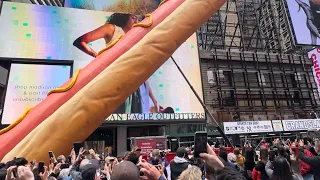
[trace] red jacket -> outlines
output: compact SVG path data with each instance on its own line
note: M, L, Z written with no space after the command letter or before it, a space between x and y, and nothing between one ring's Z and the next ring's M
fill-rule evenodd
M256 170L255 167L252 172L252 180L261 180L261 172Z
M310 173L311 173L312 169L311 166L306 163L302 161L300 163L300 171L302 176L306 175ZM312 157L314 156L309 150L305 149L304 148L304 152L305 156Z

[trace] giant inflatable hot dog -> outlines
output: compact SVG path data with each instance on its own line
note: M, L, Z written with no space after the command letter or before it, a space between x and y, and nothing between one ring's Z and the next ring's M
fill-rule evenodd
M152 17L153 21L151 26L147 28L139 27L134 28L130 31L118 42L111 48L107 51L106 51L95 59L89 64L81 70L78 76L76 74L74 77L75 83L69 91L62 93L54 93L50 95L44 100L35 107L24 117L22 121L9 131L2 134L0 132L0 160L27 135L44 120L54 113L57 109L70 99L76 93L87 84L113 62L124 53L129 50L132 46L138 42L149 32L162 21L180 5L186 0L170 0L163 4L162 6L152 13ZM61 87L65 87L70 84L72 80L70 80ZM149 21L149 17L142 22L143 23Z
M38 112L30 112L27 116L33 117L42 116L43 122L37 126L24 138L12 149L3 159L4 162L10 160L14 157L22 156L28 159L36 159L39 161L43 161L47 160L47 153L50 149L58 154L67 154L70 150L73 142L85 140L110 114L116 110L118 106L160 67L186 39L190 37L206 20L224 4L226 0L187 0L183 2L178 0L169 0L155 12L153 18L155 23L157 21L156 12L159 12L159 16L164 14L165 11L174 11L166 17L149 27L139 30L148 33L132 47L125 51L121 51L120 42L127 43L132 40L130 32L125 35L115 46L104 53L91 63L99 63L105 65L100 73L96 76L91 76L92 80L87 82L83 71L79 75L79 82L84 84L75 86L69 91L74 93L71 97L47 117L43 116ZM120 50L123 54L110 65L108 60L113 53ZM172 4L178 6L176 9L171 7ZM84 71L91 65L91 64L82 70ZM178 1L182 2L179 6Z

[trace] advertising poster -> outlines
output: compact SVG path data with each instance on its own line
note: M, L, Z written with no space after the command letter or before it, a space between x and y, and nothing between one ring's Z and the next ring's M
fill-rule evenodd
M273 128L275 132L279 132L283 131L283 127L282 122L281 120L272 120L272 122Z
M156 139L136 139L135 142L136 143L136 147L140 148L142 153L149 153L153 151L151 150L157 149L162 150L166 150L166 139L164 138L158 138Z
M273 128L271 122L272 121L243 121L239 122L225 122L223 123L224 127L224 130L225 134L241 134L254 133L273 132Z
M306 45L320 45L320 10L320 2L315 0L286 0L287 3L290 15L297 44Z
M45 98L50 90L58 87L70 78L71 66L51 65L20 64L12 64L11 67L8 82L7 90L5 100L4 109L2 117L2 124L11 124L22 115L27 108L31 108L38 104Z
M4 2L0 17L0 23L6 25L0 27L0 41L5 43L1 44L0 53L0 57L25 58L56 60L73 60L73 71L84 67L93 60L97 53L108 45L121 34L125 34L131 29L133 24L142 20L143 16L138 14L128 14L70 8L66 8L47 6L40 6L29 4L9 2ZM130 96L127 99L117 110L114 114L107 118L108 121L135 120L205 120L205 115L204 110L187 84L173 62L170 59L162 66ZM196 35L194 34L184 43L179 48L173 55L175 59L191 83L198 94L203 97ZM41 76L42 72L35 71L34 74ZM59 86L66 80L61 78Z

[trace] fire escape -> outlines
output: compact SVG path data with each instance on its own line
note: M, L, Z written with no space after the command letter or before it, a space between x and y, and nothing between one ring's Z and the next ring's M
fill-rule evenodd
M198 31L198 41L201 60L202 74L204 89L205 103L211 107L212 112L217 119L221 121L260 120L292 119L299 118L311 118L309 113L319 111L319 98L311 67L313 63L305 55L306 51L304 47L295 47L290 18L287 11L286 1L282 0L229 0L226 4L203 25Z

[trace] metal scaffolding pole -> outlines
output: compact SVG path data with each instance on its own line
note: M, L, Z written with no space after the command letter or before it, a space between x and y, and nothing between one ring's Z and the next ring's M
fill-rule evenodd
M199 102L203 107L205 111L210 119L212 123L213 121L216 128L220 134L227 144L228 146L233 147L232 143L230 141L227 137L225 133L224 133L222 129L216 120L210 112L208 108L207 108L205 104L200 97L193 87L190 82L187 78L184 73L181 69L180 67L172 56L170 57L176 66L183 77L187 83L198 100Z

